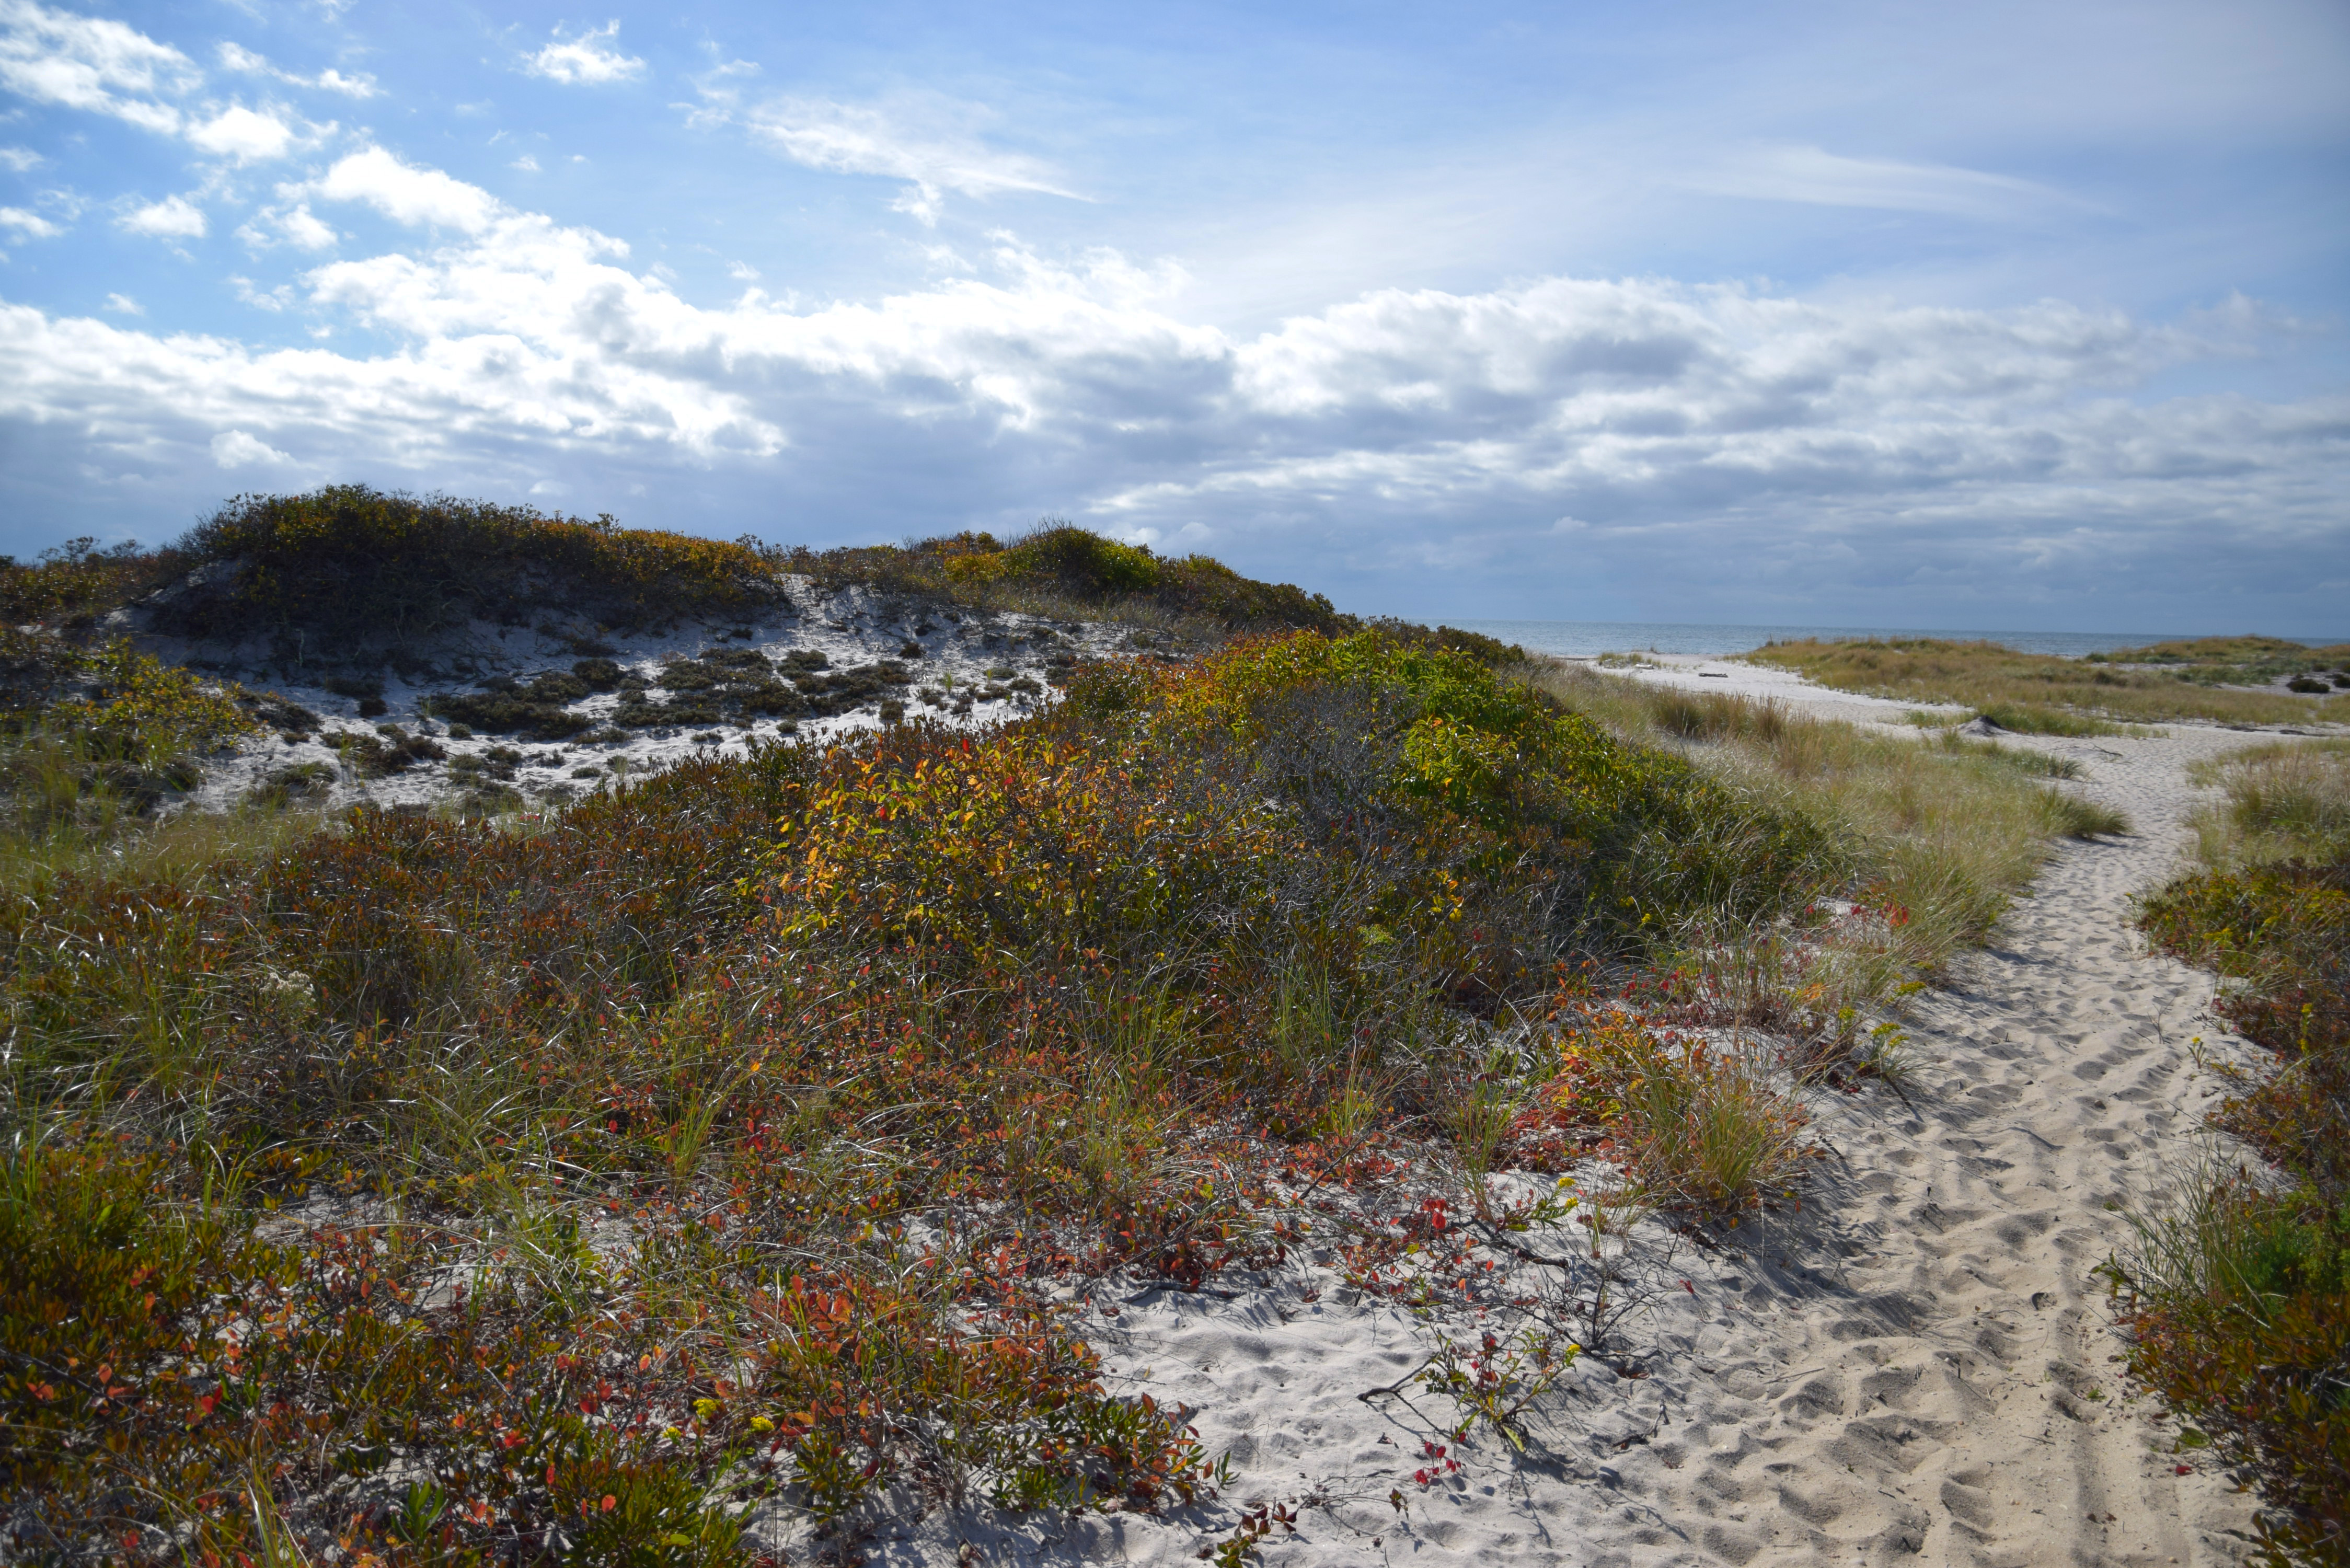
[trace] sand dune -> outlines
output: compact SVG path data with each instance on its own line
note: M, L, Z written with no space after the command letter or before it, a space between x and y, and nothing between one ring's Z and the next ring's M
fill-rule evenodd
M2128 1234L2123 1210L2155 1199L2199 1158L2198 1106L2212 1090L2190 1042L2232 1049L2206 1019L2209 977L2145 951L2128 926L2128 898L2174 870L2184 841L2189 760L2245 743L2241 734L2181 726L2161 739L2024 740L2084 762L2082 789L2132 814L2134 838L2064 846L1995 939L1921 1000L1911 1026L1919 1068L1901 1099L1881 1089L1815 1102L1816 1131L1832 1150L1804 1209L1708 1251L1649 1225L1640 1238L1664 1286L1617 1363L1648 1374L1627 1380L1590 1355L1544 1407L1523 1456L1491 1435L1445 1446L1460 1470L1416 1480L1451 1414L1440 1400L1358 1397L1408 1374L1448 1325L1362 1296L1310 1262L1213 1295L1156 1293L1077 1303L1116 1375L1193 1411L1208 1447L1231 1452L1236 1474L1222 1505L1161 1519L1097 1515L1003 1533L958 1513L866 1548L882 1561L1191 1561L1230 1536L1237 1510L1269 1504L1296 1511L1297 1524L1261 1543L1265 1563L2185 1564L2239 1562L2248 1553L2251 1501L2197 1455L2174 1452L2175 1427L2126 1391L2098 1263ZM1699 667L1737 671L1703 688L1764 691L1840 718L1897 720L1902 705L1821 692L1778 672L1688 659L1643 678L1697 685Z

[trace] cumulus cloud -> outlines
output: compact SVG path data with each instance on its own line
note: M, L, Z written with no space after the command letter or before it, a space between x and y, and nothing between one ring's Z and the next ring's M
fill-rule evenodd
M45 161L41 155L25 148L14 146L0 146L0 167L5 167L15 172L26 172Z
M130 233L158 238L201 238L208 230L204 213L183 196L173 195L158 202L135 208L118 219L119 226Z
M495 470L523 487L557 463L581 486L722 472L901 531L1063 509L1144 539L1250 539L1259 566L1341 586L1346 572L1401 574L1431 595L1451 569L1508 562L1513 583L1599 564L1793 590L1825 568L1889 594L2064 576L2108 581L2226 527L2225 573L2264 573L2298 550L2303 581L2345 573L2338 503L2350 441L2350 400L2151 395L2156 377L2184 363L2252 351L2283 327L2247 305L2170 326L2052 302L2012 310L1905 307L1641 279L1547 278L1481 293L1379 290L1241 336L1175 314L1182 274L1104 252L1055 260L1003 240L968 274L871 301L793 309L753 289L723 307L691 303L607 235L506 206L476 188L372 149L338 161L302 198L365 202L400 223L444 231L430 247L325 263L269 301L364 326L391 347L370 354L270 348L0 306L0 421L47 426L112 461L166 467L172 451L259 459L220 431L278 451L345 452L387 480L442 484Z
M473 233L484 231L504 210L502 204L486 192L436 170L407 164L381 148L369 148L339 160L308 191L326 200L356 201L372 207L395 222L411 225L426 224Z
M283 157L296 140L291 128L277 115L233 105L206 120L189 126L186 139L201 151L242 165Z
M224 470L234 470L255 466L273 467L290 464L293 461L290 456L242 430L231 430L215 435L209 444L215 465Z
M313 253L334 248L339 237L335 230L314 214L306 201L295 200L289 205L265 207L236 231L237 238L252 250L265 251L282 244ZM297 197L302 187L285 188Z
M144 307L131 297L120 293L109 293L107 297L106 308L116 313L138 317L145 315Z
M619 24L614 19L599 29L593 29L566 40L559 26L553 30L554 41L525 59L525 69L531 74L568 85L598 85L631 79L643 72L645 62L604 46L601 40L617 39Z
M28 210L13 206L0 206L0 228L6 228L20 238L35 239L54 237L64 232L61 226Z
M909 182L908 188L892 205L928 224L935 223L946 192L981 198L1005 192L1040 193L1076 199L1049 167L1034 158L988 146L978 132L986 112L977 106L935 101L910 101L887 107L852 105L822 99L784 98L738 111L741 121L757 140L796 163L823 171L879 176ZM704 118L736 118L726 95L704 90L714 106Z
M110 115L151 130L174 134L182 125L180 110L157 98L190 89L201 81L201 72L184 54L120 22L51 9L30 0L0 0L0 85L34 101Z

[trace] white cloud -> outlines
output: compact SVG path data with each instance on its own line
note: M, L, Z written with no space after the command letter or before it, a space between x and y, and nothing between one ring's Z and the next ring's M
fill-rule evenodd
M757 268L745 262L737 260L730 263L728 268L730 277L742 282L758 282L763 275Z
M524 154L512 161L509 166L518 171L527 172L539 172L540 166L535 156Z
M883 176L910 182L892 207L934 224L946 192L983 198L1004 192L1031 192L1078 199L1058 182L1058 175L1037 159L989 147L977 132L986 112L978 106L912 100L886 109L814 99L779 99L742 112L742 121L756 138L794 161L824 171ZM732 119L726 99L712 94L716 107L705 112L703 119Z
M295 301L292 285L282 284L272 289L263 291L250 278L232 274L227 280L236 290L240 300L252 306L273 313L281 312Z
M215 435L209 443L214 463L224 471L255 466L283 466L294 462L290 456L242 430L231 430Z
M145 308L134 299L120 293L109 293L107 297L106 308L116 313L137 317L145 316Z
M2171 327L2051 302L2014 310L1907 307L1642 279L1547 278L1481 293L1379 290L1242 335L1177 317L1182 274L1104 252L1054 261L1003 239L966 275L870 301L793 309L754 290L711 309L628 267L619 241L502 205L475 188L372 151L342 161L310 192L456 232L428 248L328 263L252 303L364 327L393 347L363 355L143 331L0 305L0 420L46 424L78 462L103 447L157 472L231 431L275 452L332 452L435 486L507 474L516 493L553 468L586 493L665 474L717 476L903 526L960 526L1054 507L1161 542L1216 535L1290 576L1388 569L1435 586L1430 566L1511 561L1510 583L1596 561L1691 583L1797 584L1806 569L1912 583L2119 579L2224 538L2200 571L2252 579L2300 551L2300 582L2350 573L2339 513L2350 399L2158 395L2157 376L2191 361L2256 351L2286 327L2240 303Z
M289 206L265 207L237 231L237 238L254 251L264 251L284 243L313 253L334 248L339 237L334 229L313 214L307 202L296 201ZM300 187L286 188L298 193Z
M242 74L266 77L287 84L333 92L362 101L380 95L380 89L372 77L363 74L350 78L329 67L312 78L276 67L264 56L228 41L218 45L217 55L224 68Z
M1756 144L1683 178L1687 187L1714 193L1823 205L1937 213L1983 219L2012 218L2061 207L2077 209L2085 204L2059 191L2030 181L1951 166L1912 164L1891 160L1848 157L1801 144Z
M130 233L159 238L201 238L208 229L204 213L182 196L173 195L156 202L136 208L118 220L119 226Z
M54 237L65 232L60 226L27 210L13 206L0 206L0 228L9 229L22 238L35 239Z
M408 225L427 224L479 234L504 210L496 199L479 188L456 180L441 171L408 165L380 148L370 148L338 160L308 191L323 199L363 202L395 221Z
M316 251L332 248L338 239L336 232L312 213L307 204L298 204L292 209L278 215L277 222L287 241L302 249Z
M49 9L31 0L0 0L0 86L36 101L112 116L166 135L181 129L181 114L173 106L156 101L158 95L182 92L201 82L201 72L184 54L117 21Z
M41 155L25 148L11 146L0 146L0 165L16 172L26 172L45 161Z
M554 41L525 60L526 72L568 85L595 85L631 79L642 72L646 62L603 47L599 40L617 38L619 24L614 19L602 28L589 30L572 39L564 39L560 26L553 30Z
M292 129L276 115L233 105L203 123L190 126L186 139L199 150L242 165L283 157L296 140Z

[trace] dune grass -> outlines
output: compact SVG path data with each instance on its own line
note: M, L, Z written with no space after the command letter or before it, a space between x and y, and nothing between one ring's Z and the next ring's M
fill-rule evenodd
M2260 1524L2271 1561L2335 1563L2350 1550L2350 742L2324 741L2254 746L2199 766L2197 780L2220 794L2195 818L2203 869L2183 876L2143 900L2139 922L2155 944L2224 978L2216 1012L2270 1054L2264 1064L2226 1071L2229 1091L2206 1119L2268 1168L2256 1176L2236 1162L2205 1168L2176 1208L2137 1218L2138 1240L2110 1265L2136 1343L2131 1369L2189 1422L2184 1440L2213 1444L2226 1459L2251 1473L2272 1511Z
M2242 636L2184 639L2086 655L2084 663L2156 667L2202 683L2264 684L2281 676L2325 675L2325 687L2350 688L2350 643L2314 647L2275 638Z
M2194 721L2253 725L2350 722L2350 697L2311 697L2280 691L2232 690L2199 683L2188 669L2144 669L2018 652L1995 643L1909 639L1840 642L1794 641L1769 644L1742 658L1799 672L1825 686L1866 694L1967 706L2009 729L2030 732L2095 734L2106 724Z
M1884 1026L1908 989L1938 974L1955 955L1979 943L2044 862L2052 840L2131 832L2126 816L2049 784L2079 770L2035 753L1949 734L1921 742L1869 733L1845 722L1804 718L1776 701L1678 691L1551 662L1533 677L1560 700L1634 742L1678 746L1711 776L1825 826L1842 856L1830 887L1843 897L1814 909L1810 928L1696 919L1677 935L1676 994L1708 1016L1753 1023L1792 1037L1821 1069L1854 1064L1898 1068L1898 1033Z
M2350 740L2324 739L2252 746L2198 763L2189 773L2195 783L2220 790L2220 800L2198 811L2194 818L2199 859L2213 868L2236 869L2299 858L2323 862L2350 857Z

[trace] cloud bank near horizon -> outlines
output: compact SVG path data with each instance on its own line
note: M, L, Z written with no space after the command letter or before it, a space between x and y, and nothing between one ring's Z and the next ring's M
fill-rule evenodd
M1306 579L1362 607L1421 613L2025 624L2035 618L2157 622L2196 603L2318 622L2350 599L2350 395L2334 384L2262 396L2230 383L2235 369L2325 338L2329 329L2233 294L2166 319L2050 298L2010 306L1908 303L1889 293L1548 272L1484 287L1375 286L1249 327L1201 318L1194 275L1177 259L939 223L951 203L1074 192L1052 163L990 143L983 116L936 98L861 106L822 96L743 92L747 67L704 74L687 116L815 171L893 180L924 255L919 275L862 296L808 299L753 286L713 298L628 240L502 195L376 137L279 106L212 98L199 54L237 75L364 101L375 78L283 70L239 46L183 49L119 24L13 0L0 7L0 87L56 110L107 118L188 149L196 178L185 192L26 203L0 213L24 245L52 244L88 209L146 243L187 247L232 224L249 259L284 261L276 283L231 278L265 331L178 327L150 288L108 295L114 319L0 296L0 439L21 548L73 532L167 534L231 490L297 488L345 480L513 498L702 531L832 542L1070 516L1167 550L1209 549L1250 570ZM2039 182L1779 143L1731 151L1717 175L1751 198L2008 218L2070 200ZM622 91L652 67L620 50L616 21L512 56L555 91Z

